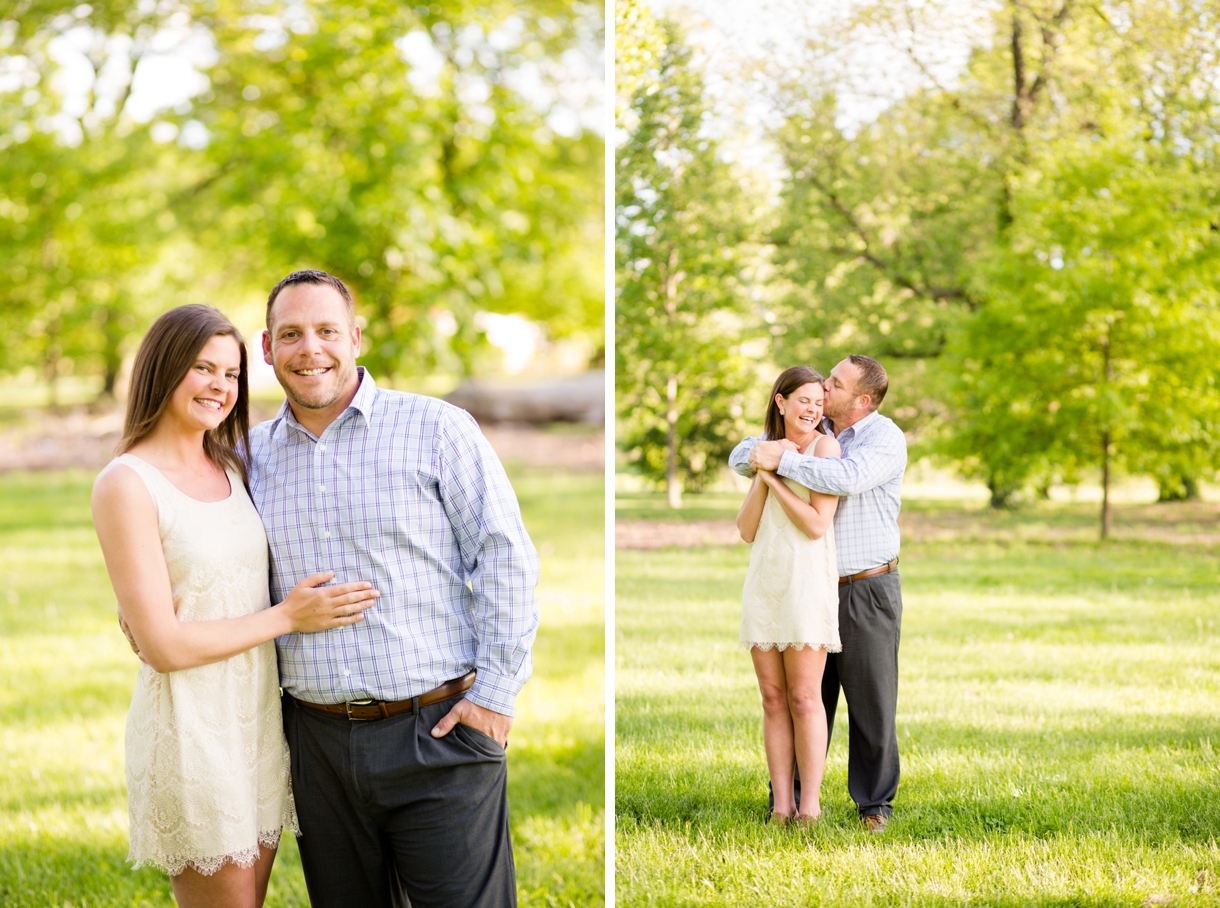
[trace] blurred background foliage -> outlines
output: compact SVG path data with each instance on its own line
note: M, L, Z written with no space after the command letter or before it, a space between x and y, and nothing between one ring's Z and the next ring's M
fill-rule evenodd
M728 182L747 192L739 236L718 233L722 262L736 262L735 279L718 279L704 307L738 311L707 344L682 343L671 374L686 374L703 410L739 405L743 386L713 388L721 355L704 355L715 346L747 353L755 367L745 422L758 431L769 382L781 368L804 361L826 371L850 352L874 355L892 374L884 410L907 431L915 458L929 456L989 485L993 507L1005 507L1056 484L1137 475L1155 478L1162 500L1194 496L1220 465L1220 312L1216 288L1220 277L1220 14L1215 6L1155 0L1004 0L983 4L938 0L896 0L819 6L774 0L738 20L741 32L728 35L691 8L628 0L621 66L617 148L619 163L617 338L626 351L652 316L662 258L642 246L680 223L677 211L637 217L660 194L646 185L639 199L624 198L624 185L655 184L658 169L673 176L712 145ZM620 446L645 477L661 484L706 485L707 477L682 465L681 445L719 451L743 435L741 421L704 421L696 437L678 438L677 475L661 472L662 440L627 433L643 405L633 383L651 385L651 419L665 418L663 384L643 374L644 355L619 366ZM690 71L687 107L705 112L674 149L656 150L651 115L672 79L665 67ZM698 243L709 222L681 233L684 249Z
M0 18L0 321L8 341L0 373L46 383L52 404L65 377L105 398L114 394L123 366L151 318L175 304L206 301L227 311L250 337L260 328L267 291L295 267L321 267L352 285L366 323L363 361L380 377L444 392L464 375L501 371L504 356L487 341L498 316L511 316L530 342L561 349L566 369L597 363L603 343L604 139L602 132L604 26L600 4L551 0L475 0L416 6L384 0L111 0L96 4L21 0L4 4Z
M737 342L746 308L741 261L748 254L752 207L714 137L704 132L710 115L702 78L677 22L667 19L656 24L657 43L625 55L625 65L636 63L636 74L620 83L634 91L631 106L632 134L616 153L616 377L619 408L618 436L632 463L645 475L665 481L671 507L679 507L681 488L700 488L718 475L743 413L742 393L750 384L750 371ZM648 30L642 29L633 35L648 41Z

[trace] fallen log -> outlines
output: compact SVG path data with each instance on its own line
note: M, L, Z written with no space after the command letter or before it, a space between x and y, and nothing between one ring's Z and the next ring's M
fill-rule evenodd
M480 423L517 423L538 425L555 422L568 422L600 425L605 423L605 372L601 369L575 375L561 377L542 383L516 386L483 379L470 379L446 396L445 400L468 411Z

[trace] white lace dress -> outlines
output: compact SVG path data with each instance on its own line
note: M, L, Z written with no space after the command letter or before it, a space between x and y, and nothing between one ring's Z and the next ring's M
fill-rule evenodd
M277 846L283 827L300 834L290 784L289 754L282 727L274 640L220 662L170 673L159 673L144 663L140 667L127 720L125 743L131 843L129 858L136 867L150 863L175 876L189 866L206 876L227 862L250 867L259 856L259 845ZM176 614L188 622L239 617L268 607L268 547L262 523L238 476L230 473L231 496L219 502L198 502L178 490L154 467L132 455L122 455L111 463L130 466L142 479L155 504Z
M768 493L751 550L751 556L743 590L743 607L740 640L741 648L780 649L814 646L833 652L841 651L838 623L838 582L837 559L832 526L821 539L813 540L791 522L777 497ZM786 478L784 483L807 503L810 499L810 490Z

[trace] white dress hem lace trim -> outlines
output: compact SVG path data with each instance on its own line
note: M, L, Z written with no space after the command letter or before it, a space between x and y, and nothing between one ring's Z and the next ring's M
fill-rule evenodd
M239 867L246 868L252 867L260 856L262 848L277 848L281 838L282 828L259 832L256 844L252 847L231 853L214 857L188 857L177 855L146 856L135 861L132 866L133 871L145 865L155 866L170 876L178 876L189 868L204 876L210 876L219 871L224 864L231 863ZM283 826L295 835L300 836L299 829Z
M753 648L757 648L765 652L775 648L782 652L786 649L791 648L799 651L807 647L815 649L824 649L829 653L837 653L842 651L841 644L807 643L783 643L740 641L740 648L748 650Z

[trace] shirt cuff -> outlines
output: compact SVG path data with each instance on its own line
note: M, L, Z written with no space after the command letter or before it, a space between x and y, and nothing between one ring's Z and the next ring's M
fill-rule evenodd
M523 684L510 676L498 675L479 669L474 683L465 695L466 699L480 706L510 717L514 716L515 699Z
M788 478L795 479L794 470L802 463L804 456L794 451L788 450L784 450L781 455L780 462L776 471L778 475Z

